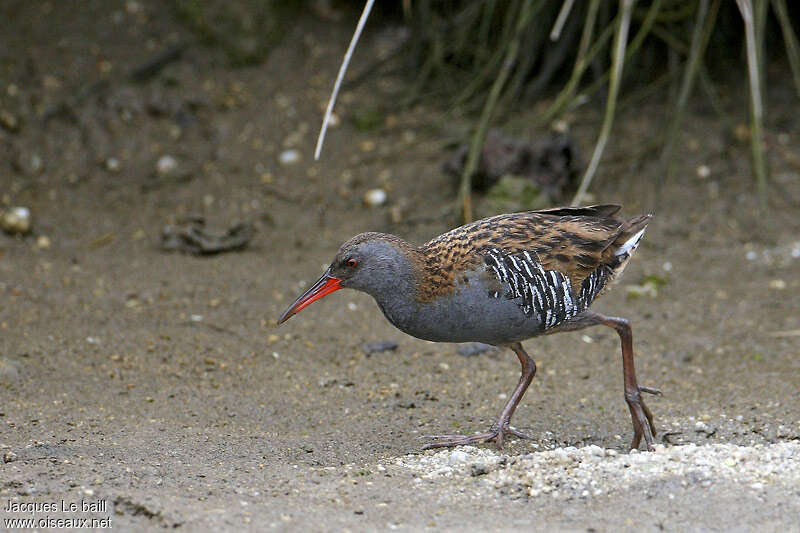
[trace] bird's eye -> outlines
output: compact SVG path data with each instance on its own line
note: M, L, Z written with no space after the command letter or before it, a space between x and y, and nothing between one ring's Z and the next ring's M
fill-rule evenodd
M350 258L346 260L346 265L350 268L355 268L358 264L357 260L353 258Z

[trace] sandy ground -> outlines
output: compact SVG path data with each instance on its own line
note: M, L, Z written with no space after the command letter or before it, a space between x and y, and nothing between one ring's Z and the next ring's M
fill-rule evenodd
M493 420L520 373L514 355L499 350L465 358L452 345L421 342L392 329L366 295L340 291L277 328L274 320L333 255L341 241L362 230L392 231L419 243L447 229L454 186L441 174L442 140L465 128L428 106L390 114L376 131L357 131L348 119L356 109L393 100L403 88L397 79L372 80L344 93L321 163L311 162L315 131L350 28L309 16L260 67L233 70L219 52L191 44L182 57L143 85L128 81L124 73L174 43L192 39L158 3L95 2L86 12L67 15L58 4L10 3L1 8L0 107L20 120L17 130L0 129L0 201L32 210L34 234L22 239L0 234L0 455L0 518L109 519L116 530L274 530L797 531L800 506L797 454L800 437L800 194L797 104L789 84L771 83L768 137L772 170L769 209L759 213L745 143L726 135L712 112L698 105L683 141L675 179L657 189L657 153L632 162L648 137L663 126L663 111L628 109L620 119L593 191L596 202L623 202L628 213L656 210L655 220L621 284L594 307L632 320L640 383L662 388L664 396L647 399L661 434L658 453L627 455L631 424L622 396L618 341L612 331L586 330L526 342L540 369L513 422L534 439L464 451L418 452L429 433L482 430ZM162 226L194 212L221 230L237 220L251 220L259 230L248 250L207 258L165 253L155 246ZM597 131L599 104L570 118L572 130L587 153ZM389 205L369 210L360 200L374 186L388 190ZM649 275L665 280L655 295L630 296ZM400 344L394 352L365 354L362 344L387 340ZM365 66L380 40L368 37L354 67ZM156 162L165 155L176 158L177 168L159 174ZM299 150L299 162L282 166L278 156L287 149ZM731 104L733 116L744 121L744 108ZM707 164L710 175L698 178L698 166Z

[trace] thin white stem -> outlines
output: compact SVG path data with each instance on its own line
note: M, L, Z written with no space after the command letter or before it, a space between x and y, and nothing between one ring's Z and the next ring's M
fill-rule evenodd
M564 0L564 2L549 37L550 37L551 41L557 41L559 38L566 20L570 13L574 3L574 0Z
M339 90L356 45L359 39L375 0L367 0L356 28L339 70L330 99L329 100L315 149L314 159L318 161L320 155L326 132Z

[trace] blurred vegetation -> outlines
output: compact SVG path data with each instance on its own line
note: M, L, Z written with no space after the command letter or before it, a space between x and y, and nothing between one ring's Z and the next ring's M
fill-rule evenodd
M670 122L661 135L661 159L667 179L671 171L672 154L691 94L697 82L726 122L711 72L746 71L750 92L750 133L753 168L762 204L765 200L767 173L763 135L764 71L768 49L786 53L800 97L800 52L792 20L798 20L798 6L782 0L738 0L729 3L718 0L583 0L489 0L484 2L419 0L403 3L412 34L409 56L413 71L418 73L408 101L440 94L462 110L480 112L471 143L473 155L479 153L490 121L502 119L519 106L546 98L549 103L539 116L539 126L546 126L597 95L605 97L606 109L598 140L573 203L579 203L591 182L611 131L619 94L632 87L669 90ZM464 217L470 219L469 182L474 169L467 165L462 176L460 196Z
M404 104L439 97L460 114L476 114L476 121L458 195L465 218L471 218L470 183L490 124L506 120L515 109L537 102L546 102L538 116L538 125L545 127L594 98L603 98L606 106L599 137L573 203L579 203L592 180L612 130L619 99L630 93L668 94L669 122L661 131L659 142L665 180L672 172L673 151L679 137L688 102L695 88L700 89L725 124L729 124L714 78L731 79L731 73L747 72L750 116L749 123L753 169L763 207L768 177L763 138L765 65L770 55L786 54L800 97L800 48L795 30L800 16L799 3L782 0L532 0L400 0L396 2L379 2L375 18L401 19L410 29L408 41L389 60L401 61L413 78ZM206 41L224 48L235 65L260 62L291 24L292 17L310 5L330 9L359 9L365 5L362 0L297 0L172 0L180 17ZM354 119L358 129L370 130L375 116L367 109ZM387 60L382 58L365 72L379 76Z
M229 0L221 1L199 0L171 0L179 19L196 33L202 41L209 45L218 46L225 51L234 66L243 66L262 62L291 26L286 22L298 13L304 2L288 0Z
M717 0L589 0L578 2L571 0L490 0L485 2L420 0L404 3L412 37L409 55L413 71L418 73L408 101L441 94L463 111L482 111L472 139L473 150L480 150L489 122L506 118L513 109L547 98L548 104L539 116L539 126L546 126L595 96L605 96L606 110L598 141L573 203L579 203L594 175L612 126L620 92L633 87L666 88L672 108L668 127L664 128L660 140L665 177L672 173L672 155L690 95L698 83L724 121L729 122L720 104L712 73L747 72L750 91L750 132L753 169L763 205L766 190L767 172L763 143L764 75L767 50L785 50L800 97L800 54L792 20L797 20L798 7L783 0L738 0L734 3ZM469 184L472 168L465 168L460 191L463 214L470 219Z

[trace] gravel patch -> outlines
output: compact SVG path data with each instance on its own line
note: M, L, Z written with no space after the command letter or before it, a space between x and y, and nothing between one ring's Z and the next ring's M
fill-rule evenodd
M765 445L743 446L730 444L684 445L667 447L657 444L655 452L639 452L635 450L627 454L593 445L580 448L566 447L517 456L502 455L491 450L468 446L421 455L408 455L397 459L390 465L411 471L421 480L466 480L518 497L535 497L543 495L561 499L597 497L629 490L633 487L663 487L669 490L690 486L709 487L718 484L733 483L748 490L759 492L771 487L800 492L800 442L788 441Z

